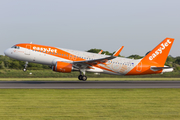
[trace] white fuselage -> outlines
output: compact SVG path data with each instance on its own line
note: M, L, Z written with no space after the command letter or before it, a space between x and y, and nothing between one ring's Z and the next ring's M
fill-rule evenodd
M25 61L42 64L54 66L55 65L57 61L61 61L71 63L73 63L78 57L83 59L87 61L90 60L98 59L106 57L108 57L108 55L97 54L93 53L86 52L73 50L68 49L58 48L56 49L60 49L69 53L76 56L77 57L73 57L70 55L65 58L63 58L61 57L65 55L64 54L58 53L59 54L55 56L51 54L46 54L45 52L41 51L30 50L22 47L18 48L20 49L10 48L5 51L5 54L10 57L18 60ZM134 68L141 60L137 60L119 57L116 57L115 59L109 60L104 64L98 64L98 66L92 66L92 68L91 69L87 69L86 71L93 72L98 72L111 74L124 75L126 74ZM141 70L141 68L137 67L137 70Z

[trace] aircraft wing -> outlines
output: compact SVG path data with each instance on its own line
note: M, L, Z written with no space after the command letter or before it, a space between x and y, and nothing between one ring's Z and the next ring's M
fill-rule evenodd
M115 56L110 56L108 57L102 58L90 60L80 61L74 61L73 64L78 67L82 67L80 68L84 67L83 68L90 66L99 64L107 62L109 60L116 58Z

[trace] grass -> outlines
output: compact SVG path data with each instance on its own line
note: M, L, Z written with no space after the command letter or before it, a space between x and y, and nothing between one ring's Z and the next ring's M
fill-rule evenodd
M3 120L58 120L60 119L65 120L120 120L156 120L162 119L165 120L179 120L180 116L180 89L70 89L66 90L60 89L0 89L0 119Z
M20 80L27 81L35 81L39 80L39 81L43 80L48 81L48 80L53 81L63 81L61 80L70 81L76 81L78 80L77 76L79 75L79 72L65 73L54 72L50 70L29 70L26 72L21 71L23 70L7 69L1 69L0 72L0 81L22 81ZM162 74L155 75L131 76L124 76L112 75L104 74L96 75L93 73L87 73L88 81L107 81L111 80L116 81L136 80L180 80L179 72L174 72L176 73L167 73L162 75ZM33 74L30 74L31 73Z

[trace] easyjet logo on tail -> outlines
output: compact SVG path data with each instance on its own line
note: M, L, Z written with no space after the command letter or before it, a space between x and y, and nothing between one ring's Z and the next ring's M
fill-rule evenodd
M152 54L149 58L149 60L152 60L158 56L158 55L163 53L163 50L165 50L167 46L168 47L171 43L170 39L169 39L164 43L162 43L158 49L153 53Z
M49 48L38 47L34 46L33 49L34 50L38 50L42 51L53 52L57 53L57 49L53 49Z

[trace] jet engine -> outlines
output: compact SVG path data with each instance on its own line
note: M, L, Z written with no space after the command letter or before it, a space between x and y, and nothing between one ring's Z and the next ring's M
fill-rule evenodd
M57 63L56 61L56 65L52 67L52 70L58 72L66 73L70 73L71 72L73 68L71 63L62 62L58 61Z

